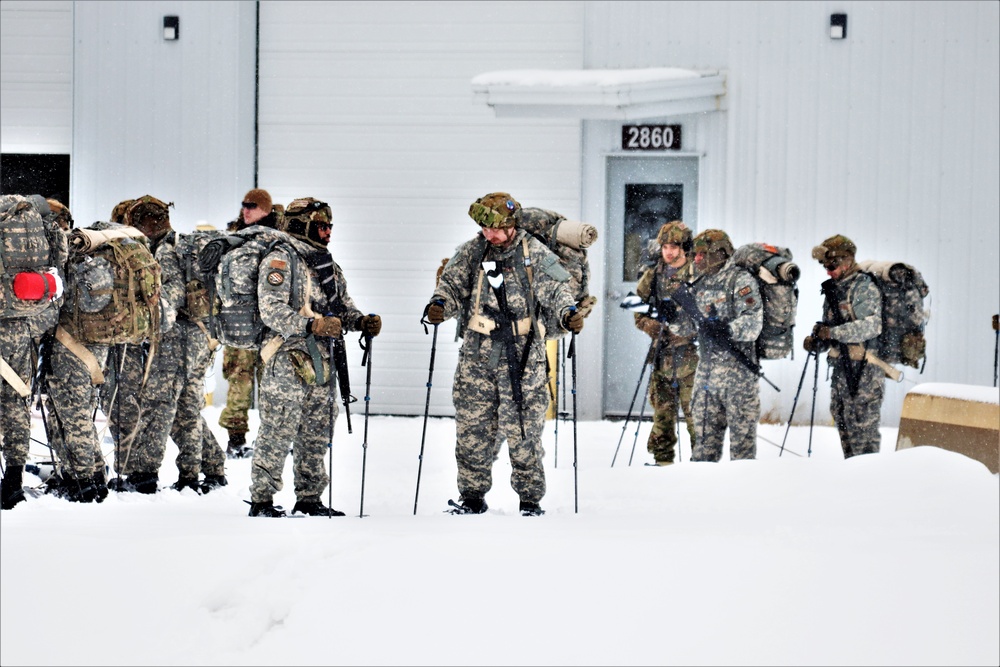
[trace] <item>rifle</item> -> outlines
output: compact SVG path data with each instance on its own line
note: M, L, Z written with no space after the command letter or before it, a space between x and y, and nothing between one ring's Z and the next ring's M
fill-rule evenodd
M501 343L505 348L507 364L513 399L517 406L521 434L521 438L525 437L523 418L523 405L524 399L521 382L522 370L522 365L518 357L516 348L515 329L516 323L510 316L502 270L495 262L484 262L483 266L486 272L487 279L497 300L499 310L495 313L489 313L495 316L497 327L489 333L492 339ZM526 342L526 353L532 342L530 336Z
M840 341L830 341L831 345L835 343L840 353L840 359L847 383L850 396L854 397L857 393L862 375L864 360L857 362L851 360L850 358L847 344ZM821 284L821 291L829 303L829 309L832 313L834 326L844 324L845 322L838 306L841 295L834 279L828 279Z
M351 392L348 365L346 351L346 347L344 343L343 335L337 337L331 338L330 350L331 360L336 374L342 402L344 406L348 432L349 434L353 432L351 423L350 404L358 400L350 394Z
M759 364L751 359L724 333L708 326L709 319L702 315L693 295L685 284L681 284L672 296L672 300L684 310L698 327L699 332L728 351L744 366L779 392L781 390L765 376Z

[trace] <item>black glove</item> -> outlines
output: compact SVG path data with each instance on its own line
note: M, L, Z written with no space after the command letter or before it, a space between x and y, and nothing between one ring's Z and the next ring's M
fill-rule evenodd
M671 299L663 299L660 304L660 311L664 320L669 323L674 323L677 318L677 304Z
M700 333L711 339L720 340L727 340L729 336L728 324L714 317L703 319L699 327Z
M367 337L376 337L381 332L382 322L380 316L376 314L370 314L372 315L363 316L359 322L361 330Z
M445 321L444 313L444 306L442 302L438 301L434 301L425 308L424 316L429 324L436 325Z
M585 316L581 312L574 309L566 313L563 319L563 326L569 331L575 334L579 333L583 330Z

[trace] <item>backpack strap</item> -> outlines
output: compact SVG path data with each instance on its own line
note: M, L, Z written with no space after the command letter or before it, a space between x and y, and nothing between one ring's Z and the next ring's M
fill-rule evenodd
M28 398L31 392L27 385L6 361L1 355L0 358L0 377L7 381L22 398Z
M105 380L104 375L94 354L86 347L75 339L62 325L58 325L55 332L55 338L79 359L86 367L90 373L92 386L102 385Z

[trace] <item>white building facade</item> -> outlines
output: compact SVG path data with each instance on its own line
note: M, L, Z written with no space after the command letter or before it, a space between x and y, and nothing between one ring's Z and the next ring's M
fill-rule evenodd
M821 313L822 268L810 258L810 248L837 232L855 240L860 258L904 261L917 266L930 286L927 364L888 386L882 424L896 427L906 390L922 382L991 385L995 339L990 317L1000 309L1000 8L997 2L166 2L5 2L0 5L2 153L70 155L70 206L79 225L106 218L117 201L148 193L174 203L173 225L185 231L204 221L219 227L236 215L241 194L255 185L269 190L277 203L308 195L328 201L334 210L333 252L361 309L383 315L385 325L373 352L372 413L423 415L432 342L418 322L441 261L478 230L465 213L473 199L495 190L509 191L524 205L551 209L598 226L601 239L591 248L592 292L600 300L579 340L578 399L581 420L627 413L649 341L617 303L635 285L634 264L640 243L666 218L683 217L694 229L723 228L736 244L766 242L790 248L802 270L795 358L763 363L765 373L782 391L761 383L762 420L787 421L806 358L799 345ZM440 327L430 404L431 415L449 415L457 346L451 321ZM830 424L828 383L821 371L815 418ZM793 421L809 420L811 372ZM658 144L630 145L630 135L661 137ZM176 39L166 39L165 17L177 17ZM361 380L360 349L351 349L356 384ZM846 16L841 39L830 26Z

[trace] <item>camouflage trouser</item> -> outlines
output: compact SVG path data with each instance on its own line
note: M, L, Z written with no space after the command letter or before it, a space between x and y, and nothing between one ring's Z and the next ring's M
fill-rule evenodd
M841 369L840 364L836 363L833 368L831 394L831 411L838 429L845 458L863 454L878 453L880 449L880 415L884 394L884 372L873 364L864 363L856 395L852 397L849 391L846 375Z
M255 371L259 376L258 361L258 351L254 350L224 347L222 373L228 384L226 404L219 417L219 425L232 433L248 433L248 411L252 407L254 379Z
M22 398L6 380L0 378L0 436L3 442L3 454L7 466L23 466L27 460L29 451L30 431L30 399ZM12 369L29 388L32 386L33 366L33 344L27 320L21 319L0 320L0 354Z
M141 416L140 399L141 389L147 354L142 344L119 344L110 347L107 359L106 381L101 390L101 402L102 410L108 418L109 430L115 443L114 470L121 474L130 474L136 471L132 457L133 445L138 434Z
M63 472L76 479L87 479L104 473L104 461L94 420L94 411L97 406L97 388L92 385L90 373L85 364L60 342L56 341L52 347L51 369L47 376L49 398L46 422L49 441L59 459ZM95 356L100 367L105 369L108 352L108 345L85 345Z
M692 461L719 461L723 450L726 428L730 430L730 459L755 459L757 425L760 415L759 379L755 374L735 360L722 362L715 360L713 364L700 362L695 375L695 386L692 397L692 417L695 428L696 445L692 455Z
M180 477L197 478L199 474L220 475L224 473L225 454L211 432L201 412L205 404L204 376L214 354L208 350L208 338L195 323L179 319L170 331L163 335L146 384L139 395L140 423L124 472L129 475L137 472L158 473L164 457L168 438L172 438L179 449L176 464ZM141 377L142 368L136 368L137 355L130 355L126 372L133 384L136 373Z
M332 440L331 409L334 423L339 412L336 400L336 383L333 395L328 385L306 384L297 372L288 349L283 347L265 364L259 392L260 427L253 453L250 492L252 502L269 502L283 487L282 474L290 447L293 455L295 493L297 500L320 499L330 481L323 461ZM324 361L329 356L323 351ZM293 353L304 354L294 349Z
M693 451L695 443L695 429L691 409L691 401L694 382L694 373L675 379L667 372L655 370L651 374L649 388L649 400L654 410L653 423L647 443L647 450L657 462L673 462L675 458L675 447L677 443L676 429L677 425L678 399L686 419L686 425Z
M497 443L506 439L512 468L510 484L522 501L537 503L545 496L546 487L541 437L549 401L545 363L541 346L536 343L522 375L523 408L521 412L525 434L522 439L518 407L513 399L509 373L505 360L491 360L492 341L488 337L469 332L466 336L454 378L453 399L456 412L458 485L460 498L483 498L492 486L492 469Z

